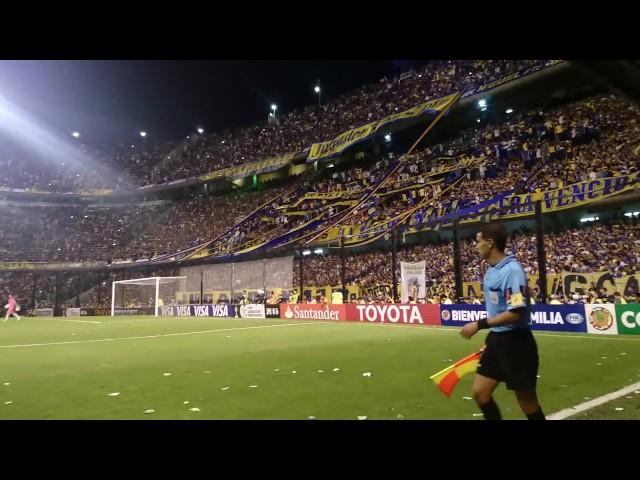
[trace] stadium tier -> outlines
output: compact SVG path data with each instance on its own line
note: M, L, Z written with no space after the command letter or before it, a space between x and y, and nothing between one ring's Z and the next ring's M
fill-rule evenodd
M0 258L6 266L4 275L20 287L20 294L44 304L56 289L59 303L105 307L108 294L100 294L103 281L154 275L161 269L175 273L180 269L171 262L204 259L226 263L267 255L297 255L291 281L295 288L299 285L298 259L303 249L324 252L305 258L305 286L336 287L342 282L337 246L343 241L347 250L347 283L360 289L389 287L393 274L388 251L392 229L403 233L397 261L427 259L426 280L436 287L438 298L455 296L451 239L438 230L452 226L446 220L493 203L503 205L532 199L549 198L548 213L561 208L557 192L573 188L577 208L586 196L595 200L634 189L640 158L640 128L638 107L605 92L539 105L500 113L468 125L456 123L427 138L407 155L403 150L352 147L321 166L303 162L295 175L277 175L252 184L231 181L232 190L208 191L141 199L123 197L117 201L40 201L12 196L0 206L8 225L0 234ZM149 143L138 149L120 148L105 165L144 184L152 180L143 173L165 182L275 157L305 148L367 122L380 119L458 90L473 94L476 86L552 64L546 61L491 61L439 61L407 74L362 87L325 104L320 111L314 107L283 114L274 121L234 132L208 133L162 147ZM579 224L577 217L546 234L547 275L561 275L565 272L597 272L605 268L620 276L636 275L637 220L619 213L604 224ZM107 188L118 191L118 184L83 183L84 177L60 165L53 171L32 168L39 159L9 145L4 159L15 169L14 182L27 169L34 184L5 185L45 190L43 181L53 186L49 191L68 191L58 176L68 177L78 189ZM510 246L532 276L538 274L536 231L531 225L519 225ZM462 241L462 282L479 282L484 269L473 255L472 240ZM596 235L608 246L594 249L578 240ZM106 268L143 266L145 270L98 273ZM66 278L56 280L47 265L56 265ZM423 245L413 245L418 234L432 235ZM93 269L94 273L74 273L76 266ZM34 287L35 274L23 271L29 267L41 271ZM22 273L11 267L25 263ZM356 298L368 296L358 290ZM571 292L562 292L568 302Z

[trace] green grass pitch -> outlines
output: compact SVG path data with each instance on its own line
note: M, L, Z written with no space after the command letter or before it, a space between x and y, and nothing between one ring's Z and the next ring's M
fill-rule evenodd
M0 419L301 419L391 420L406 419L481 419L471 397L471 375L462 379L451 398L446 398L429 379L430 375L481 347L484 332L467 342L457 334L457 329L347 322L151 317L24 318L20 321L0 322ZM640 338L535 332L541 358L539 397L547 415L640 381ZM640 394L620 401L634 404L619 411L608 404L576 418L640 418ZM506 419L524 419L511 392L500 386L495 395Z

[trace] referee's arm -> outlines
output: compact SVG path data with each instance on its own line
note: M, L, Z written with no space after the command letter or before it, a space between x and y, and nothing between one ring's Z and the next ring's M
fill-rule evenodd
M525 312L525 306L521 306L513 309L509 309L493 317L486 319L486 328L516 323L520 322Z
M525 307L519 307L511 310L507 310L493 317L468 323L461 329L460 334L463 337L469 339L479 331L479 330L497 326L520 322L525 311Z

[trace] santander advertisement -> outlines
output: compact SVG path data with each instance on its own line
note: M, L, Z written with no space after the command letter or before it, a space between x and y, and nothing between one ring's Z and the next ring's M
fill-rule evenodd
M345 308L345 304L335 305L305 304L280 304L280 318L289 320L293 319L316 320L339 321L346 320Z

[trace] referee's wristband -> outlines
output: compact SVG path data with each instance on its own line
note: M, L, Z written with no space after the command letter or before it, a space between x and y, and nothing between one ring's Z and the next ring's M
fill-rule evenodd
M490 328L488 324L488 319L486 318L482 318L477 321L478 329L485 329Z

